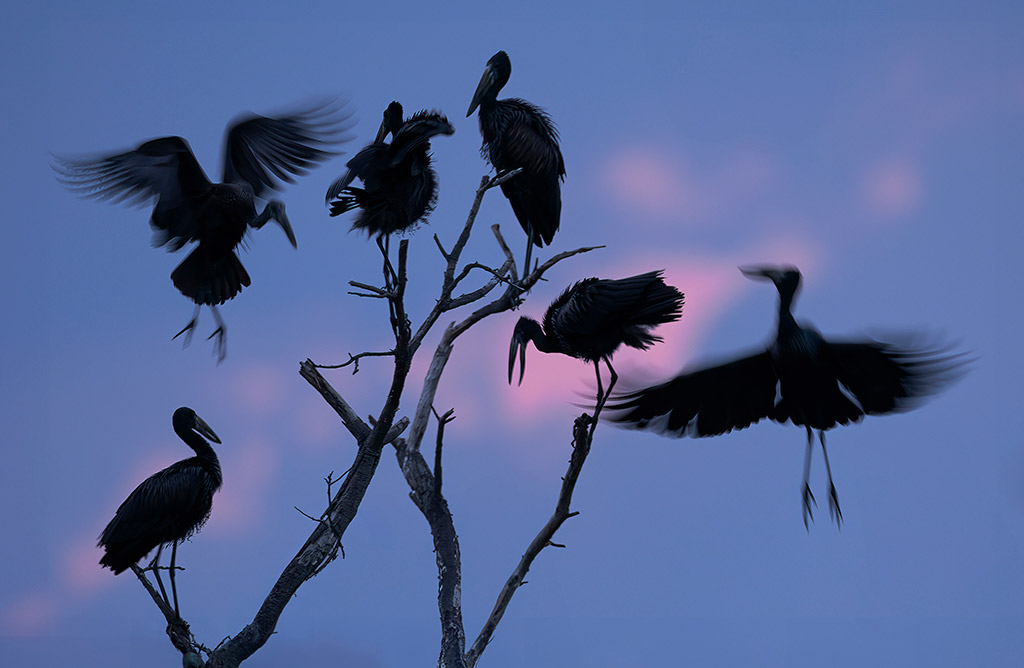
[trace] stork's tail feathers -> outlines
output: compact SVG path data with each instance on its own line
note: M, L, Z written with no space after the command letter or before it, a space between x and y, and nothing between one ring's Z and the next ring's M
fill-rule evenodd
M218 253L210 253L200 245L188 255L171 274L171 279L180 292L197 304L213 306L221 304L239 294L243 287L251 285L251 280L246 270L234 252Z
M684 294L675 287L667 284L658 275L647 287L643 298L640 303L641 307L636 313L635 318L637 324L654 325L677 321L681 316L684 303Z
M330 202L330 216L333 217L343 214L359 206L359 196L365 192L363 189L350 187L341 192L349 193L339 197Z

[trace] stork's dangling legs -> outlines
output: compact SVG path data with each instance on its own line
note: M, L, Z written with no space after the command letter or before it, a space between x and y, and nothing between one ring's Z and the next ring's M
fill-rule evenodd
M811 502L816 508L816 501L809 486L809 474L813 443L813 431L808 425L807 430L808 441L806 449L803 480L803 490L802 494L803 506L803 520L806 528L809 532L809 524L808 519L813 520L813 512L811 508Z
M823 453L830 488L829 507L830 516L840 527L842 522L842 516L838 501L837 493L832 478L827 452L825 445L825 435L824 430L819 430L819 438Z
M218 358L218 364L222 363L226 357L226 325L220 316L216 306L210 305L210 309L218 326L216 330L209 336L207 340L216 338L214 345L214 350Z
M172 340L176 339L183 334L186 334L183 344L183 348L189 346L192 338L193 331L197 325L201 305L197 304L194 309L193 316L186 326L173 336Z

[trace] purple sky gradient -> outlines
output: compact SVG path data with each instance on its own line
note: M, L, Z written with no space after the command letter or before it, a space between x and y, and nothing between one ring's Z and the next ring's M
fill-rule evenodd
M437 296L441 264L430 234L452 245L483 173L476 119L463 117L485 62L499 48L510 53L514 73L502 96L521 96L547 108L559 127L566 164L561 231L540 257L585 244L609 248L562 263L534 290L521 313L537 317L566 285L585 276L619 277L659 268L687 295L683 319L658 331L666 341L647 354L620 353L615 367L624 375L667 377L690 365L760 346L772 334L777 297L771 286L745 280L738 264L797 263L806 277L795 311L830 336L878 335L922 329L956 342L979 358L969 376L917 411L829 432L830 460L847 522L839 532L827 521L825 470L816 451L810 481L822 505L809 533L799 519L803 431L768 423L715 439L678 441L602 426L577 489L574 517L557 536L569 548L542 553L510 608L480 666L714 666L1015 665L1024 650L1024 439L1020 425L1024 196L1024 10L1012 2L935 2L839 9L808 2L702 10L660 3L436 7L400 2L374 11L332 3L285 5L255 0L212 8L194 1L156 10L131 3L21 5L9 8L0 42L6 203L2 415L7 434L0 499L5 506L0 587L0 652L12 666L179 665L155 607L135 580L99 569L95 538L131 489L147 475L189 454L170 429L178 405L192 406L218 433L225 482L207 527L179 552L181 611L208 646L243 627L312 527L292 506L316 515L324 504L323 477L350 465L354 445L332 412L296 372L301 359L330 363L390 344L383 305L347 295L347 280L379 281L379 256L372 244L326 213L322 196L348 157L336 159L281 193L298 236L298 252L273 225L253 234L244 257L253 285L221 310L229 327L227 362L217 368L205 337L214 327L206 310L191 348L169 341L193 310L167 278L182 257L149 248L148 211L78 199L56 183L46 155L112 152L164 134L185 136L210 177L218 177L223 127L240 111L266 113L327 95L348 97L360 120L348 156L372 138L387 102L446 111L457 133L432 142L442 191L431 223L411 237L410 316L418 323ZM507 386L507 349L517 312L486 321L457 344L435 405L459 416L447 429L444 482L462 545L466 634L475 637L502 583L553 507L581 394L593 387L593 370L582 362L529 350L523 386ZM345 538L346 556L298 591L268 645L244 665L431 666L437 655L436 571L428 531L389 452ZM368 359L355 377L342 370L327 376L363 416L379 410L391 374L387 361ZM523 238L505 198L488 195L468 257L500 265L489 225L499 223L517 254ZM415 363L402 411L411 411L432 346Z

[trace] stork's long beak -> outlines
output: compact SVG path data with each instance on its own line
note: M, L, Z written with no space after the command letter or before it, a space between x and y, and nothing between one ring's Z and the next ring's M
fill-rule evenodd
M781 279L782 272L776 268L767 266L761 267L748 266L746 267L738 267L745 276L754 280L769 280L776 284Z
M278 223L285 233L292 246L297 249L297 241L292 227L286 214L284 204L276 200L271 203L276 203L273 213L274 220Z
M525 374L526 354L526 342L517 330L513 335L510 346L508 372L508 381L511 385L513 376L517 349L519 353L520 368L520 372L518 385L521 385Z
M221 441L219 438L209 425L201 418L197 415L195 415L195 421L194 430L201 435L210 440L220 445Z
M497 72L492 66L488 65L485 69L474 94L466 115L468 117L474 112L480 103L486 92L493 84L497 77Z

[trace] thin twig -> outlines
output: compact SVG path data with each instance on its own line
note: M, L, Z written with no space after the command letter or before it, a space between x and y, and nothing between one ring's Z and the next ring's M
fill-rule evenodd
M521 585L525 583L525 577L537 555L547 546L565 547L552 542L553 536L567 519L578 514L569 510L575 486L591 446L589 427L593 419L589 414L584 413L574 421L573 432L573 449L568 469L563 481L554 513L530 544L500 592L492 612L466 656L466 666L472 668L486 647L514 594Z
M438 427L435 450L435 456L433 494L438 497L441 493L442 481L442 457L443 437L445 425L455 419L454 412L454 408L450 409L442 416L432 407L433 414L438 421Z
M320 369L339 369L350 365L354 365L352 373L354 375L359 371L358 361L360 358L374 356L394 356L395 352L393 349L389 351L371 352L364 352L354 355L349 353L349 358L346 362L334 365L325 365L313 363L313 367Z

